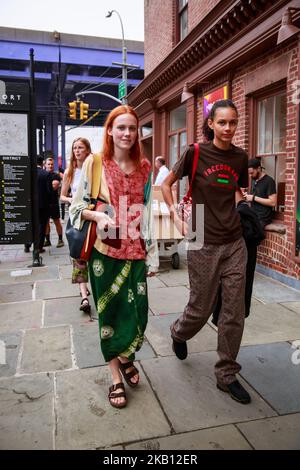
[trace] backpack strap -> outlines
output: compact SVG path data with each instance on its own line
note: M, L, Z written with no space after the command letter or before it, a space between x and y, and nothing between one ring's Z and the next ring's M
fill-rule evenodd
M199 145L198 143L194 143L194 153L193 164L191 182L190 180L189 189L187 195L187 197L191 197L192 187L193 181L196 173L199 157Z

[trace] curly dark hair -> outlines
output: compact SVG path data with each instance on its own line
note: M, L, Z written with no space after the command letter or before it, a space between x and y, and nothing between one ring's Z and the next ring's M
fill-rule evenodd
M225 100L217 100L213 105L211 109L209 114L204 121L202 128L202 132L204 136L208 141L212 141L214 138L214 131L209 127L208 122L209 119L213 120L215 116L216 112L217 109L227 107L231 108L236 111L236 112L238 116L238 112L236 107L232 100L228 99L223 99Z

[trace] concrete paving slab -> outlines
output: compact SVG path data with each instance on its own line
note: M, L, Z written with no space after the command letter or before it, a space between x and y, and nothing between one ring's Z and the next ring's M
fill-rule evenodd
M103 357L100 349L99 330L97 321L93 321L82 324L78 324L74 325L72 329L73 341L75 351L76 363L79 368L83 368L94 367L105 364L105 361Z
M49 247L49 254L50 256L57 255L68 255L69 257L69 249L68 245L66 241L64 241L65 245L62 247L58 248L56 247L57 243L57 241L53 243L51 247Z
M8 333L6 334L0 334L0 377L6 377L15 375L16 372L17 362L22 335L21 333Z
M156 276L147 278L147 283L148 289L154 289L159 288L166 287L164 283L160 280L159 276L158 275Z
M70 259L69 255L64 254L58 255L49 255L46 250L46 252L41 255L43 259L43 264L47 265L45 266L56 265L62 266L65 265L70 265Z
M28 269L28 265L32 264L32 258L21 261L15 261L8 259L1 259L0 257L0 272L9 270L22 269Z
M293 364L292 357L294 350L289 343L283 342L254 346L242 347L238 356L238 360L242 366L241 374L255 389L279 414L283 414L300 412L300 365Z
M7 303L0 304L0 331L4 333L5 332L15 332L19 330L37 328L41 328L42 317L42 313L43 301L39 300L35 301L30 300L30 301ZM15 295L17 296L17 292Z
M166 272L164 272L158 275L158 277L165 285L169 287L180 286L188 286L189 284L188 272L187 267L176 270L170 270Z
M157 355L162 356L167 356L174 355L172 348L172 342L170 334L170 325L178 318L178 314L170 314L166 315L158 315L149 318L146 331L146 335L150 343ZM209 325L205 325L201 331L194 337L188 341L188 349L189 353L195 353L207 351L216 350L217 344L217 337L216 333Z
M1 251L0 256L0 261L3 262L12 262L16 260L16 255L17 251L15 250L4 250L6 251Z
M61 327L45 328L34 330L29 330L25 332L24 341L24 346L21 364L21 373L28 373L49 371L67 369L72 367L71 355L70 350L71 346L70 339L70 330L69 326L59 326Z
M245 323L242 345L250 345L292 340L300 338L300 315L288 309L282 305L274 303L270 304L252 306L251 312Z
M282 305L286 308L295 312L300 315L300 302L284 302L280 303Z
M56 299L50 299L45 301L44 326L53 326L71 324L86 323L90 323L90 316L79 310L81 299L79 296L78 287L77 288L77 296L73 297L68 297ZM92 300L90 296L91 309L92 315L96 315L95 308Z
M214 428L191 432L155 439L145 441L126 446L126 450L175 450L173 449L180 450L251 450L251 447L236 428L232 425L227 425Z
M72 266L70 263L69 265L59 266L59 271L61 280L62 279L71 279L72 275Z
M142 347L137 353L136 351L136 360L140 361L146 359L155 358L156 356L155 352L151 346L146 336L145 338Z
M16 269L10 270L12 269L0 271L0 284L16 284L28 282L32 284L38 280L42 280L59 279L59 273L58 266L52 266L47 267L31 268ZM11 276L17 271L18 275ZM31 274L25 275L28 271L28 274L31 270ZM21 275L23 271L24 275Z
M36 299L52 299L56 298L67 297L78 296L79 290L78 285L72 283L68 280L60 279L62 280L44 281L36 281Z
M100 367L57 373L57 426L56 449L89 449L102 448L131 442L142 439L148 439L169 434L171 430L159 405L142 371L141 372L141 384L135 389L126 388L128 404L125 409L119 410L111 406L107 398L108 388L111 384L111 378L108 367Z
M231 399L229 394L222 392L216 388L216 382L214 374L214 365L217 359L217 355L214 351L190 355L186 361L180 361L174 357L167 357L142 361L142 365L160 402L176 433L190 431L238 422L277 415L261 397L241 380L251 394L252 402L248 405L243 405Z
M7 251L11 251L14 250L14 251L18 250L18 249L20 245L15 244L11 244L9 245L1 245L0 253Z
M253 296L262 301L266 303L284 302L291 301L300 301L300 292L281 283L275 280L258 273L256 273L255 276L253 288Z
M54 425L53 400L53 378L52 374L41 374L0 380L0 449L5 450L49 450L53 449L53 431Z
M149 289L149 306L152 311L155 315L173 313L182 313L186 304L187 304L189 297L189 290L184 286L179 286L177 287L171 287L156 289L158 290Z
M261 420L257 420L252 422L237 424L237 426L253 447L257 450L300 450L300 414L289 414L291 415L282 416Z
M259 300L252 296L251 303L251 312L253 308L259 305L263 305L262 301Z
M100 345L98 321L94 321L81 324L77 324L73 326L72 330L73 342L75 351L76 363L79 368L95 367L106 364L101 351ZM136 353L136 360L146 359L155 357L155 354L146 338L141 349L141 350Z
M17 286L12 284L6 284L0 285L0 303L6 303L19 301L32 300L32 295L33 283L19 283Z

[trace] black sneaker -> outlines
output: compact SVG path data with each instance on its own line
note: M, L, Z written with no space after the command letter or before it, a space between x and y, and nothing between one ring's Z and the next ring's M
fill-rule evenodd
M245 389L240 383L237 379L235 381L227 385L221 385L217 384L217 388L223 391L230 394L231 398L243 404L248 404L251 402L251 398L249 394Z
M186 341L182 342L179 342L174 339L173 338L173 343L172 348L174 352L178 359L182 360L186 359L186 358L188 354Z

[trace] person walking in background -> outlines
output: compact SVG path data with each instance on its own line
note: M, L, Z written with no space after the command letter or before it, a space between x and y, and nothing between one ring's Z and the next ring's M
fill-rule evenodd
M39 253L45 252L44 245L45 235L47 223L49 219L50 213L50 203L52 187L52 184L49 172L43 169L43 165L44 161L42 156L37 156L37 182L38 200L39 222Z
M61 216L61 221L62 225L64 223L65 215L65 211L66 203L64 202L60 202ZM58 173L61 179L62 181L64 176L64 172L65 170L61 167L58 168ZM61 189L61 188L58 189L60 189L59 193L59 197L60 199Z
M70 159L68 167L64 173L61 192L60 200L62 204L71 204L79 183L83 164L85 160L91 153L91 148L90 143L86 138L79 137L74 140L72 144ZM89 292L87 287L88 277L88 270L87 263L83 260L73 259L72 282L79 284L80 294L82 298L80 308L81 311L90 314L91 308L88 298Z
M62 226L60 220L59 197L58 192L61 182L61 178L54 170L54 160L52 157L48 157L45 162L45 169L49 172L52 183L52 189L50 197L50 217L53 221L56 227L58 238L57 248L64 246L63 237L63 233ZM50 235L50 219L48 222L46 229L46 239L44 245L46 247L51 246Z
M248 171L251 178L251 189L249 195L246 191L244 194L245 200L251 203L251 207L256 213L263 228L272 221L273 215L273 211L277 204L276 184L273 178L268 175L264 172L260 162L261 161L255 158L248 161Z
M93 156L88 157L83 166L82 175L75 197L70 207L70 216L72 224L75 228L80 228L83 220L92 220L97 223L98 237L104 228L116 231L118 226L122 236L117 240L109 240L103 236L96 241L88 263L91 287L98 314L101 347L104 358L109 364L113 383L109 388L109 401L112 407L121 408L127 405L127 400L122 375L130 387L136 387L139 382L139 372L134 364L135 354L142 346L148 315L148 303L146 275L153 275L159 266L157 245L151 237L151 189L152 175L150 162L141 155L138 133L139 124L137 115L131 106L121 105L112 110L106 119L104 131L104 142L102 156L103 162L99 200L103 202L101 210L92 211L87 209L90 202Z
M167 177L169 173L169 169L166 167L165 163L166 163L164 158L162 156L158 156L155 160L155 166L158 171L158 172L154 185L161 185L166 177Z
M245 314L245 300L241 292L245 292L245 273L247 254L239 215L236 210L235 201L236 192L242 200L240 188L248 185L247 155L244 150L233 145L232 141L238 125L238 115L237 108L231 100L220 100L215 102L203 126L203 132L208 142L200 144L200 153L192 190L193 205L204 204L204 244L199 248L191 242L187 253L190 288L190 298L183 314L171 326L171 334L173 341L173 349L177 357L182 360L187 357L187 340L193 337L205 325L211 314L220 284L222 288L222 304L218 326L218 351L219 359L214 367L218 389L228 393L236 401L247 405L251 400L250 395L236 378L236 374L240 371L241 367L236 361L242 338ZM163 183L162 189L165 200L176 225L186 236L188 225L182 222L175 209L171 188L175 181L185 176L191 177L194 157L194 147L192 144L183 154Z

